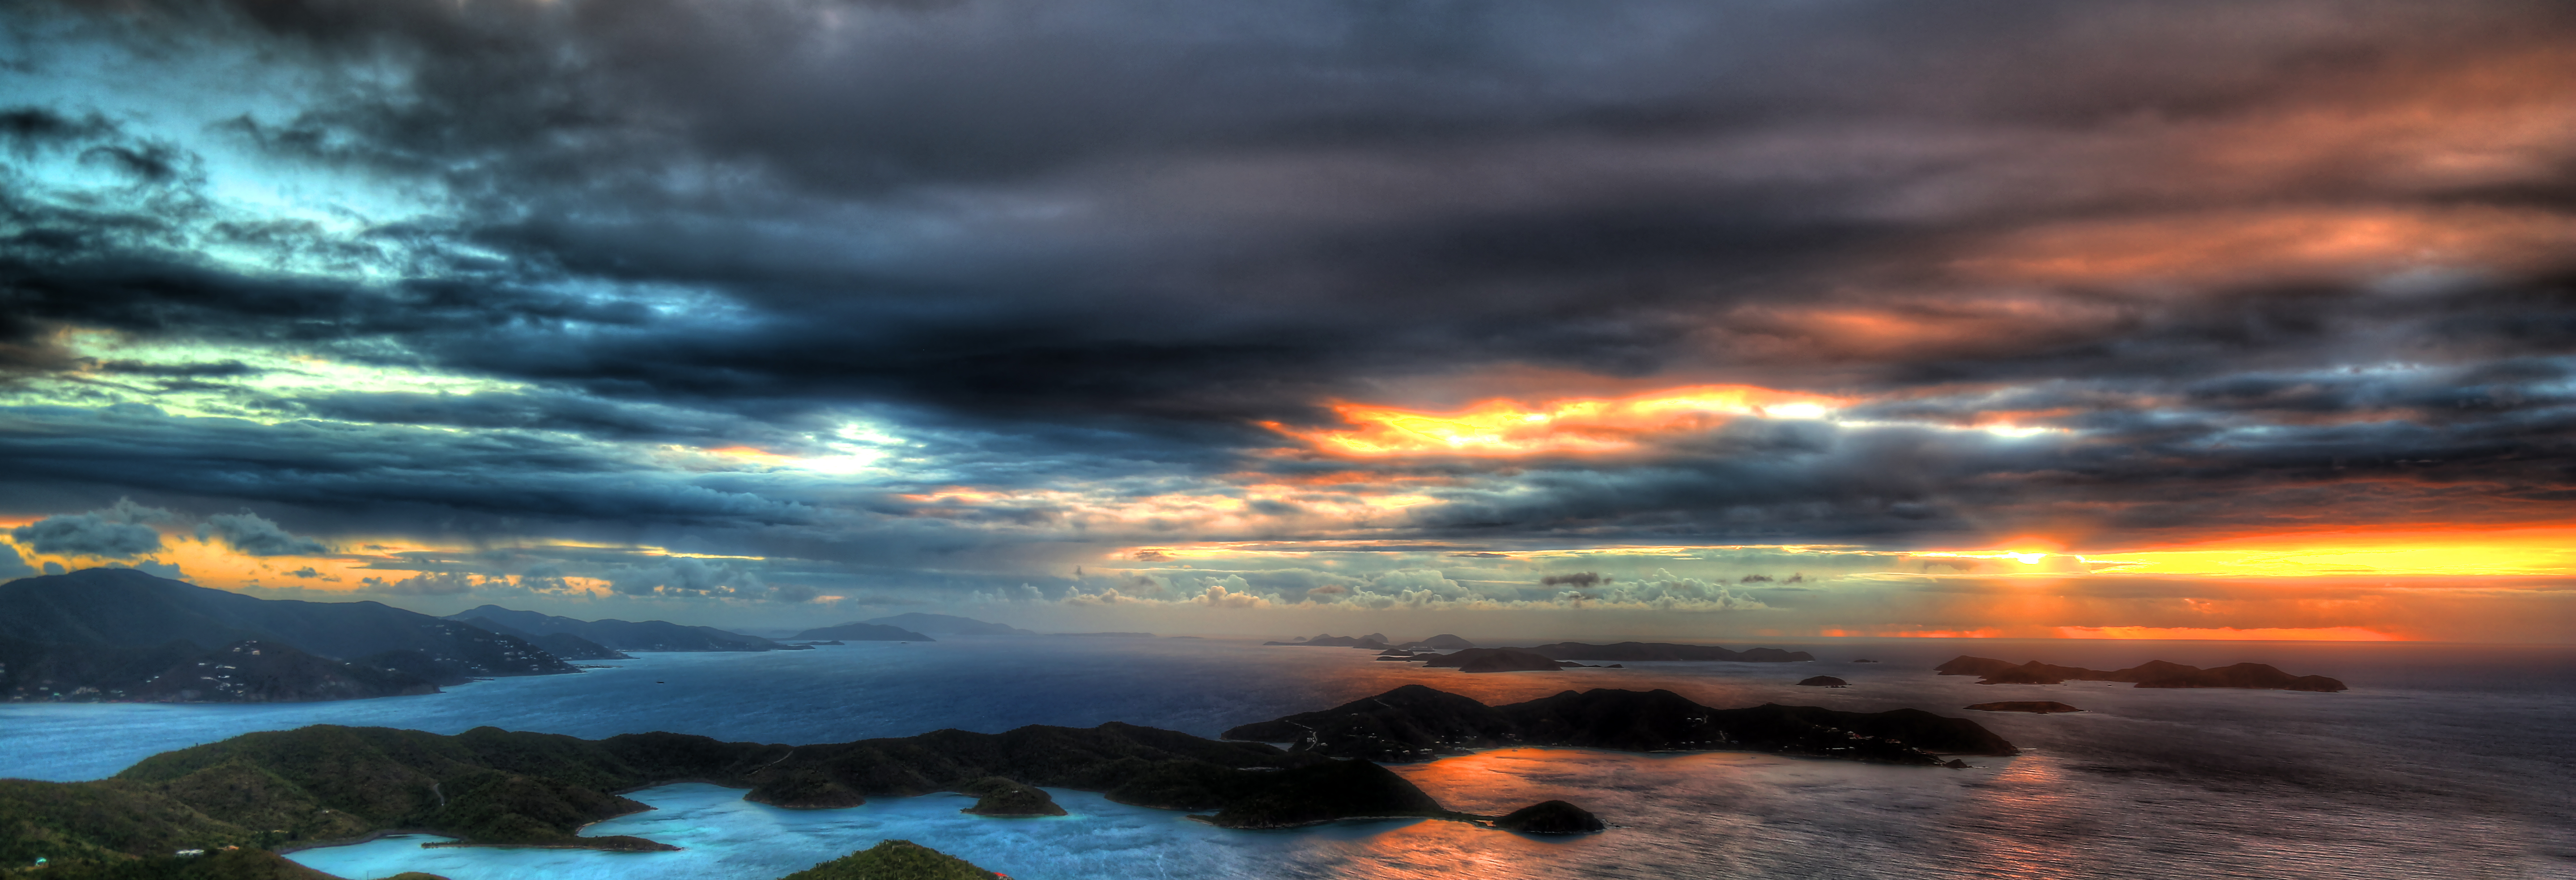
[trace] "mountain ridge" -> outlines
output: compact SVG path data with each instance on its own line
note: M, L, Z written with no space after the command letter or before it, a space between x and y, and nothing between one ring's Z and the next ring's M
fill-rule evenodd
M568 633L616 651L735 652L750 652L805 649L767 639L705 626L690 626L658 620L635 622L613 619L583 620L486 604L450 615L446 619L459 621L479 617L521 631L537 634Z

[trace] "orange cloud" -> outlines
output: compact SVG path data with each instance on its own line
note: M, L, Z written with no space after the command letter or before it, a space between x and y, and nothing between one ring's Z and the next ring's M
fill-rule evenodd
M2303 641L2406 641L2406 636L2360 627L2294 628L2233 628L2114 626L2110 627L2056 627L2058 638L2077 639L2159 640L2228 640Z
M1268 422L1265 426L1307 442L1325 453L1359 456L1434 454L1509 456L1549 453L1600 453L1634 448L1644 436L1705 428L1715 420L1738 417L1817 418L1847 404L1842 398L1742 385L1707 385L1661 391L1620 398L1567 398L1532 405L1508 399L1489 400L1456 412L1434 413L1356 404L1338 404L1334 408L1354 429L1303 431Z
M2001 244L1998 253L1963 259L1956 266L1973 277L2060 283L2094 284L2166 281L2205 283L2266 279L2366 277L2414 267L2468 267L2528 270L2560 260L2576 242L2576 233L2555 213L2480 207L2433 210L2306 208L2127 220L2049 227L2021 234Z

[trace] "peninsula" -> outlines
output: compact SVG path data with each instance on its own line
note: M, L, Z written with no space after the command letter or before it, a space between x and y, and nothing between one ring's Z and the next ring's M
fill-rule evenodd
M1975 722L1914 709L1864 713L1772 704L1727 710L1709 708L1667 690L1639 691L1599 689L1498 706L1420 685L1409 685L1330 709L1238 726L1223 733L1226 739L1290 744L1289 751L1393 763L1422 761L1479 748L1522 746L1566 746L1628 751L1742 750L1911 765L1941 764L1934 754L2017 755L2016 747Z
M349 699L436 692L438 687L489 677L577 673L564 659L515 634L367 602L328 603L264 599L157 577L134 569L98 568L0 583L0 699L30 701L258 702Z

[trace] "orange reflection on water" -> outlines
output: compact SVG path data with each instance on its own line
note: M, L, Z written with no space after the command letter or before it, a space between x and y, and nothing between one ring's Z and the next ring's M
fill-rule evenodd
M2063 878L2097 873L2077 857L2075 847L2048 845L2052 842L2100 834L2107 830L2092 826L2091 814L2072 800L2081 797L2080 789L2048 755L2025 754L2011 759L1979 759L1979 763L2003 763L2002 771L1988 777L1983 785L1961 789L1967 809L1958 821L1964 833L1957 841L1974 849L1972 860L1978 876L2006 878Z
M1792 760L1754 752L1709 752L1670 754L1636 754L1583 749L1523 747L1481 751L1418 764L1388 766L1451 809L1497 815L1554 798L1583 804L1590 788L1646 777L1667 777L1716 772L1749 766L1789 764Z

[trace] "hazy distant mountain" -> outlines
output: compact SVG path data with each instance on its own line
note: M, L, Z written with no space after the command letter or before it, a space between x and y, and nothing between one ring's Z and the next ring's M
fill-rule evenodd
M864 623L898 627L932 635L1037 635L1034 631L957 616L921 613L906 613L897 615L866 620Z
M407 673L443 685L460 684L477 677L549 674L579 671L562 659L527 640L459 622L432 619L452 636L448 644L434 648L400 648L355 659L360 664Z
M0 636L24 641L93 648L157 648L182 640L201 650L214 650L248 640L282 643L305 652L337 660L362 660L389 652L413 651L467 677L567 673L578 671L541 648L517 638L369 601L338 603L262 599L161 578L131 569L89 569L66 574L25 578L0 585ZM462 680L455 674L431 678Z
M883 641L916 641L923 642L936 641L931 636L894 626L860 622L851 622L828 627L805 630L792 638L803 640Z
M1274 641L1263 643L1272 646L1322 646L1362 648L1380 650L1391 647L1385 635L1373 633L1368 635L1356 637L1333 636L1328 634L1320 634L1310 639L1304 638L1286 642Z
M543 648L558 657L568 660L635 659L630 656L567 632L537 634L516 629L484 617L463 618L460 622L497 633L514 636Z
M1715 646L1666 643L1621 642L1607 645L1563 642L1520 649L1557 660L1630 661L1806 662L1815 659L1808 652L1761 647L1737 651Z
M44 644L0 638L0 698L9 701L116 702L297 702L436 693L439 687L424 678L371 665L324 659L278 642L247 640L208 652L182 640L156 647L135 648Z
M516 630L541 636L554 633L568 633L605 647L622 651L718 652L788 650L796 648L767 639L703 626L687 626L661 621L632 622L610 619L587 621L527 611L512 610L489 604L448 616L449 620L485 619Z

